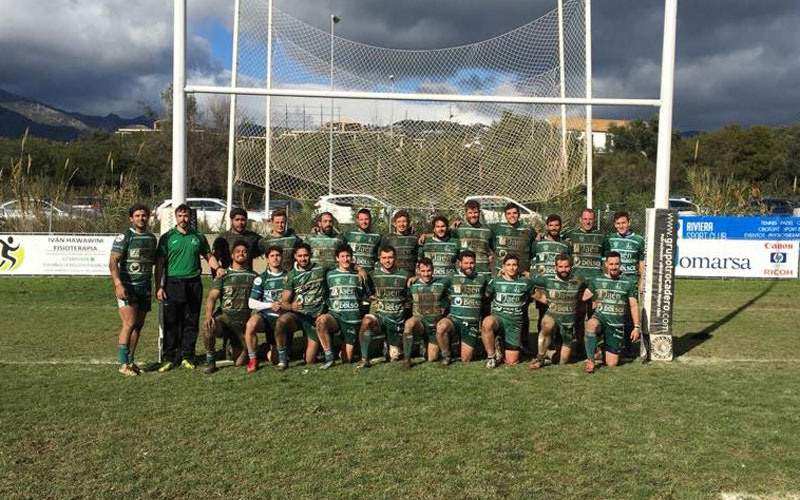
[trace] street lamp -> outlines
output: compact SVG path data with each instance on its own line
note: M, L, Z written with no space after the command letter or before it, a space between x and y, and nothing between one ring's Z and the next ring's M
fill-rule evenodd
M331 96L330 107L329 136L329 195L333 195L332 188L333 162L333 152L334 102L334 98ZM330 17L330 90L334 91L334 27L340 20L340 18L332 14Z
M393 100L391 101L390 102L390 139L394 140L393 139L393 106L394 100ZM391 74L390 73L389 77L391 84L391 93L394 93L395 89L394 87L394 83L395 75Z

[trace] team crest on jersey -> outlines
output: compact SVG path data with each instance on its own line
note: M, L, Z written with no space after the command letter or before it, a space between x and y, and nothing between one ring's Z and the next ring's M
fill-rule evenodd
M454 293L458 294L462 293L462 287L459 285L454 285L453 287Z
M499 237L498 240L499 244L502 245L506 245L508 242L506 237Z
M123 234L118 234L115 239L116 242L120 242L124 240L125 239L125 235Z
M261 285L262 283L262 278L260 277L256 277L253 283L255 285Z

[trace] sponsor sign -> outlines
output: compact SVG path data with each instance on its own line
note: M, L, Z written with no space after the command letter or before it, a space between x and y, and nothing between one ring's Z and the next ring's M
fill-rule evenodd
M31 235L21 234L0 234L0 275L109 275L108 265L110 252L115 235L86 235L64 234Z
M761 240L784 241L789 240L800 241L800 217L787 217L771 216L767 217L751 216L679 216L679 239L694 239Z
M675 262L677 235L677 212L673 210L657 209L647 209L647 235L646 288L643 300L643 315L641 322L643 329L643 348L649 349L652 360L669 361L673 359L672 331L673 319Z
M800 245L799 241L775 240L709 239L690 239L680 239L676 262L676 275L686 277L728 277L751 278L798 278L798 252L800 252Z

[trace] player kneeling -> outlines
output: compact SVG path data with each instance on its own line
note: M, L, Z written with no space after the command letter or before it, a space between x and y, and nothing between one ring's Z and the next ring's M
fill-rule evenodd
M596 306L592 317L587 323L585 345L587 357L585 371L591 374L594 370L594 352L597 345L599 332L604 335L605 355L605 364L610 367L617 366L620 352L624 346L624 340L626 333L632 341L638 340L640 334L638 300L638 278L634 276L626 276L621 273L621 258L619 252L611 251L606 256L606 274L592 278L583 295L583 300L594 299ZM628 320L629 316L633 321L632 325Z
M421 257L417 264L418 279L415 279L409 290L413 305L413 316L405 321L404 332L404 346L406 358L403 365L406 370L411 367L411 351L416 339L423 338L427 344L427 361L434 361L438 357L439 349L436 338L436 325L443 315L445 308L444 296L449 282L449 278L434 278L434 268L432 260L426 257Z
M328 312L319 316L316 321L317 332L320 338L330 338L334 335L340 335L343 342L340 358L342 362L352 362L355 347L358 337L358 332L362 319L361 304L368 298L369 293L366 281L367 277L366 272L362 270L356 272L352 265L353 251L349 244L343 243L336 247L335 252L337 268L327 272L326 279L328 291ZM324 369L329 367L333 364L333 360L327 360L320 368Z
M493 298L491 304L491 313L482 321L482 340L487 353L487 368L494 368L503 358L500 352L496 352L496 337L502 338L504 346L506 364L515 365L519 363L524 313L529 302L534 289L531 280L518 274L519 266L519 257L514 254L508 254L503 259L503 266L500 276L491 279L487 287L487 294Z
M256 371L258 367L257 348L257 332L265 331L265 343L268 348L267 359L273 363L277 363L280 356L286 359L286 346L278 349L275 340L275 326L278 318L282 312L280 300L286 273L282 267L283 256L282 248L276 245L271 245L266 252L268 266L266 270L254 280L248 303L251 310L256 313L250 317L246 325L245 340L249 359L247 369L248 374Z
M206 364L203 369L203 373L210 374L217 370L215 360L216 353L215 344L216 338L227 338L233 347L237 366L243 365L246 358L243 351L245 329L250 313L248 300L253 283L257 275L246 267L248 260L248 251L247 242L243 240L238 240L233 244L232 255L232 264L224 276L215 280L206 302L206 318L204 322L204 336L206 352ZM218 299L220 303L220 310L214 315L214 308Z

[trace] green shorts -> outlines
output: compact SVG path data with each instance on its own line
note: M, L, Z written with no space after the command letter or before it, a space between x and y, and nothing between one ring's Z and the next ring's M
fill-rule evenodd
M308 315L296 312L288 312L284 314L291 314L295 320L299 329L301 329L307 340L313 341L318 343L319 339L316 330L316 318Z
M360 327L360 323L349 323L344 321L340 316L332 312L330 314L336 321L339 329L338 334L344 343L350 345L356 344L358 339L358 332Z
M215 321L221 328L223 337L228 339L233 347L242 347L245 345L244 341L244 337L246 322L235 321L231 317L224 313L214 316Z
M619 354L625 346L625 338L632 332L633 326L632 324L619 323L618 321L611 321L601 312L595 312L593 318L599 321L601 330L598 334L602 333L606 351L615 354Z
M455 328L455 334L458 335L462 343L465 343L474 349L481 345L482 345L481 338L481 333L480 322L468 322L454 317L448 316L448 317L452 322Z
M275 327L278 317L272 314L268 314L268 310L263 310L256 313L264 322L265 328L264 326L265 332L266 342L270 345L276 345L275 340Z
M139 286L127 284L123 284L125 290L127 295L127 299L117 299L118 307L131 306L136 306L139 312L148 312L151 310L152 290L152 286Z
M374 315L378 320L380 327L380 334L386 337L387 344L394 346L402 346L402 337L404 325L404 321L397 321L387 317L381 313L375 312Z
M499 328L497 333L503 336L504 341L506 348L510 348L512 350L517 350L520 348L521 344L523 325L522 319L515 321L503 316L495 315L491 315L498 322Z
M549 314L546 314L554 321L555 325L553 333L553 338L556 343L572 348L575 342L574 323L566 323Z

